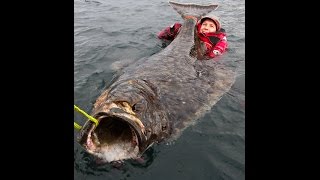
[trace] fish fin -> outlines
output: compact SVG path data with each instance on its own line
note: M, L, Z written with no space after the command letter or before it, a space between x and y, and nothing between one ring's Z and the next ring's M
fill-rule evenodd
M113 71L119 71L123 69L131 64L136 60L133 59L125 59L117 61L116 61L111 64L110 66Z
M191 3L180 3L172 1L169 1L169 3L172 7L174 9L180 14L182 18L190 16L199 19L200 17L205 15L212 11L217 9L219 5L217 4L211 4L203 5Z

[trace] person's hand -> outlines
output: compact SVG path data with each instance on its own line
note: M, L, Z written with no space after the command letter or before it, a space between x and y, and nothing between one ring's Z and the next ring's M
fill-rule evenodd
M197 20L198 19L194 16L190 15L184 15L181 17L185 20L190 19L194 19L196 22Z
M213 52L217 57L217 55L221 55L221 53L217 50L213 50Z

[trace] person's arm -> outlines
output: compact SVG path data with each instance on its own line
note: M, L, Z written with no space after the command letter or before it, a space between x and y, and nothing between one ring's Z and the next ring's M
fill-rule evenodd
M225 35L223 35L223 36L219 42L215 45L213 49L213 53L217 56L218 55L220 55L224 53L228 46L228 43Z
M159 39L172 40L176 37L179 32L181 25L180 23L176 23L171 26L165 28L161 31L158 33L158 37Z
M216 41L216 45L207 52L207 54L210 58L214 58L215 57L223 54L226 50L228 46L228 44L227 40L226 35L225 33L221 33L219 36L219 37L220 38L216 37L211 38L211 41Z

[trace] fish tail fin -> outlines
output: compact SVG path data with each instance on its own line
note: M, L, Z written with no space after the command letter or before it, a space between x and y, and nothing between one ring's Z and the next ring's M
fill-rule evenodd
M179 3L171 1L169 1L169 3L172 7L174 9L180 14L182 18L188 16L192 16L197 18L198 19L212 11L218 8L218 4L214 4L202 5L190 3Z

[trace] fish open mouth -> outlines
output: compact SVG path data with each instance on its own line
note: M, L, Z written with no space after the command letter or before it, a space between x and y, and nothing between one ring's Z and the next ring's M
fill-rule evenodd
M128 118L104 113L100 113L97 119L99 122L98 127L92 126L88 133L86 141L84 145L89 152L109 162L125 159L134 158L138 156L139 152L139 135L137 127L134 127Z

